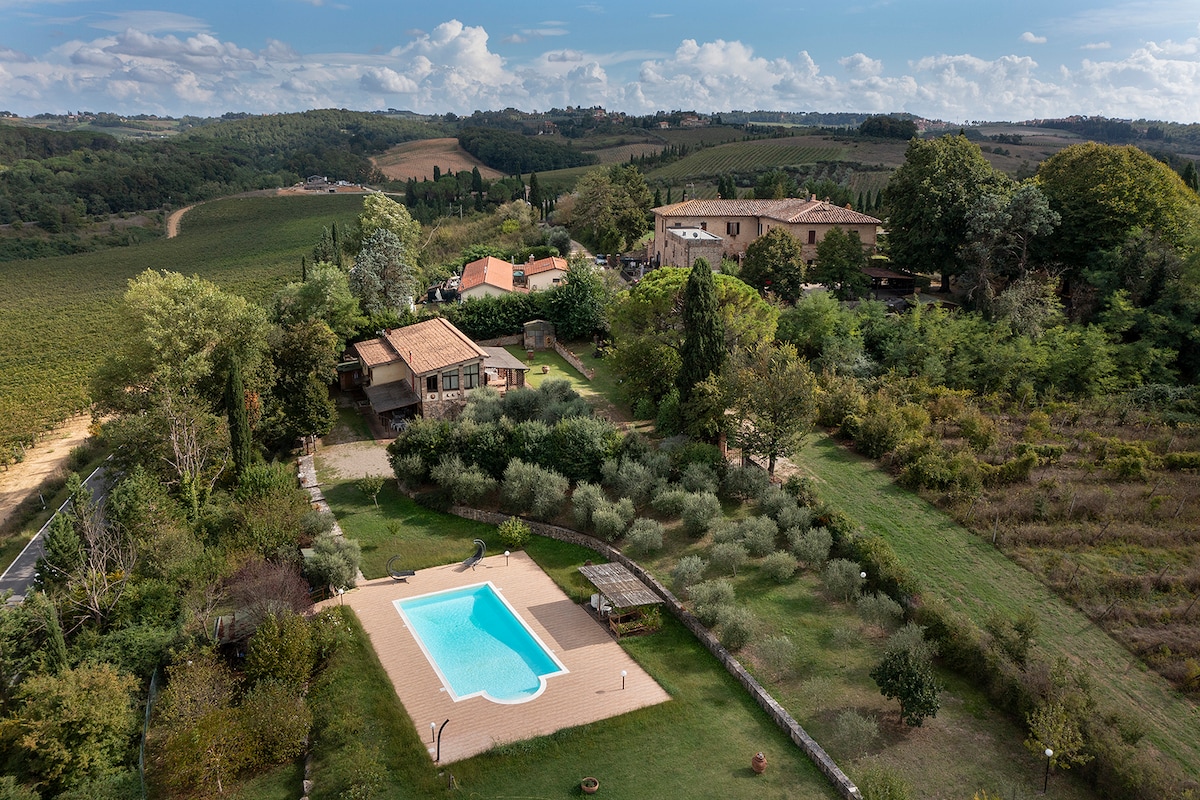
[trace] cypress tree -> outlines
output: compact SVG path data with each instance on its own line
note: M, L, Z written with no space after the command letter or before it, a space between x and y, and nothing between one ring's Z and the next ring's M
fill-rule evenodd
M235 476L239 480L252 460L252 444L248 412L246 406L244 385L240 361L231 359L227 380L226 395L225 399Z
M440 167L435 165L433 168L433 182L435 183L439 181L441 177L441 172Z
M1182 178L1187 186L1196 192L1200 192L1200 176L1198 176L1196 165L1194 161L1189 161L1182 172Z
M656 208L662 206L662 197L660 188L656 188L653 201Z
M301 278L301 282L307 282L307 268L305 256L302 255L301 260L301 269L302 273Z
M529 194L528 201L531 205L539 210L539 214L541 214L543 203L543 197L536 172L530 174L529 185Z
M672 200L672 189L669 185L668 189L666 203L667 205L671 205L673 201Z
M685 407L689 401L694 387L712 374L720 374L726 355L725 331L719 312L713 273L707 261L701 258L694 263L684 289L682 316L684 336L680 350L681 366L676 382L679 392L681 406Z

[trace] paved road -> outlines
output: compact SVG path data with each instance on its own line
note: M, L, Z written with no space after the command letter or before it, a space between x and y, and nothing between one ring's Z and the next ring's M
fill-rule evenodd
M9 603L16 604L22 602L35 577L37 560L44 554L44 536L55 516L63 510L71 500L67 499L28 543L17 558L0 577L0 596L11 590L13 594L9 599ZM99 500L105 495L105 466L101 465L89 475L84 485L91 490L94 499Z

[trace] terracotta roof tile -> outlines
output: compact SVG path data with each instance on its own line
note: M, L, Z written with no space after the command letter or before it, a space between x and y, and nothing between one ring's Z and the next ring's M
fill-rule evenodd
M486 352L450 323L442 318L434 318L413 325L387 331L382 338L357 343L353 346L360 358L370 367L402 360L406 362L415 374L420 375L436 371L448 366L486 357Z
M498 258L489 256L469 263L464 266L459 288L460 293L485 284L511 292L513 288L512 274L513 270L513 264Z
M732 200L717 200L695 199L653 209L655 214L664 217L764 217L792 223L837 224L881 224L880 220L868 215L821 201L799 198L763 200L746 199Z
M557 269L565 272L569 269L567 260L560 257L547 257L542 259L532 260L528 262L521 267L527 276Z

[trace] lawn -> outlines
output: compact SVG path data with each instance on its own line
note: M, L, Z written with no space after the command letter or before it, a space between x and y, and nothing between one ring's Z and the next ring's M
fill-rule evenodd
M1040 628L1037 644L1051 661L1060 657L1085 668L1093 679L1094 691L1102 707L1141 721L1148 739L1164 752L1177 760L1192 778L1200 778L1200 711L1084 616L1052 594L1030 573L1008 559L986 539L977 537L919 497L895 484L888 473L830 438L822 436L814 439L794 461L818 480L822 497L872 532L880 534L892 545L905 567L915 575L928 594L937 596L971 616L980 625L996 611L1011 615L1028 608L1036 612Z
M313 798L344 796L364 775L375 789L360 796L426 797L447 786L451 772L459 789L478 797L548 797L577 794L581 777L597 776L606 795L645 798L672 798L702 795L726 798L834 798L836 794L807 758L783 734L686 630L671 620L655 635L624 640L623 644L674 698L666 704L528 741L505 744L488 753L438 770L429 760L423 745L356 622L349 623L355 639L313 693L318 706ZM450 562L468 556L471 537L479 536L495 546L495 529L416 507L389 488L381 495L379 512L351 484L325 485L325 492L346 533L371 548L379 564L392 552L406 553L406 567L417 568ZM537 539L526 549L571 597L581 597L582 581L575 569L594 553L556 541ZM749 768L750 756L760 750L769 754L770 768L758 779Z
M527 351L516 345L505 348L515 357L532 365L526 377L527 384L535 388L548 379L567 379L576 391L613 422L631 422L632 418L624 404L619 402L616 382L610 371L597 369L595 379L589 380L553 350L534 351L532 362L528 362ZM568 344L568 349L576 354L585 365L594 369L601 360L593 357L594 346L590 342Z

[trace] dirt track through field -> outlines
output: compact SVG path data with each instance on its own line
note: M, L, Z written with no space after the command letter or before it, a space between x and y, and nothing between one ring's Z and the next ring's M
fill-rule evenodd
M24 460L0 472L0 528L3 528L21 502L38 490L44 481L54 476L66 467L71 451L87 439L91 418L87 415L80 415L71 419L39 441L25 453Z

